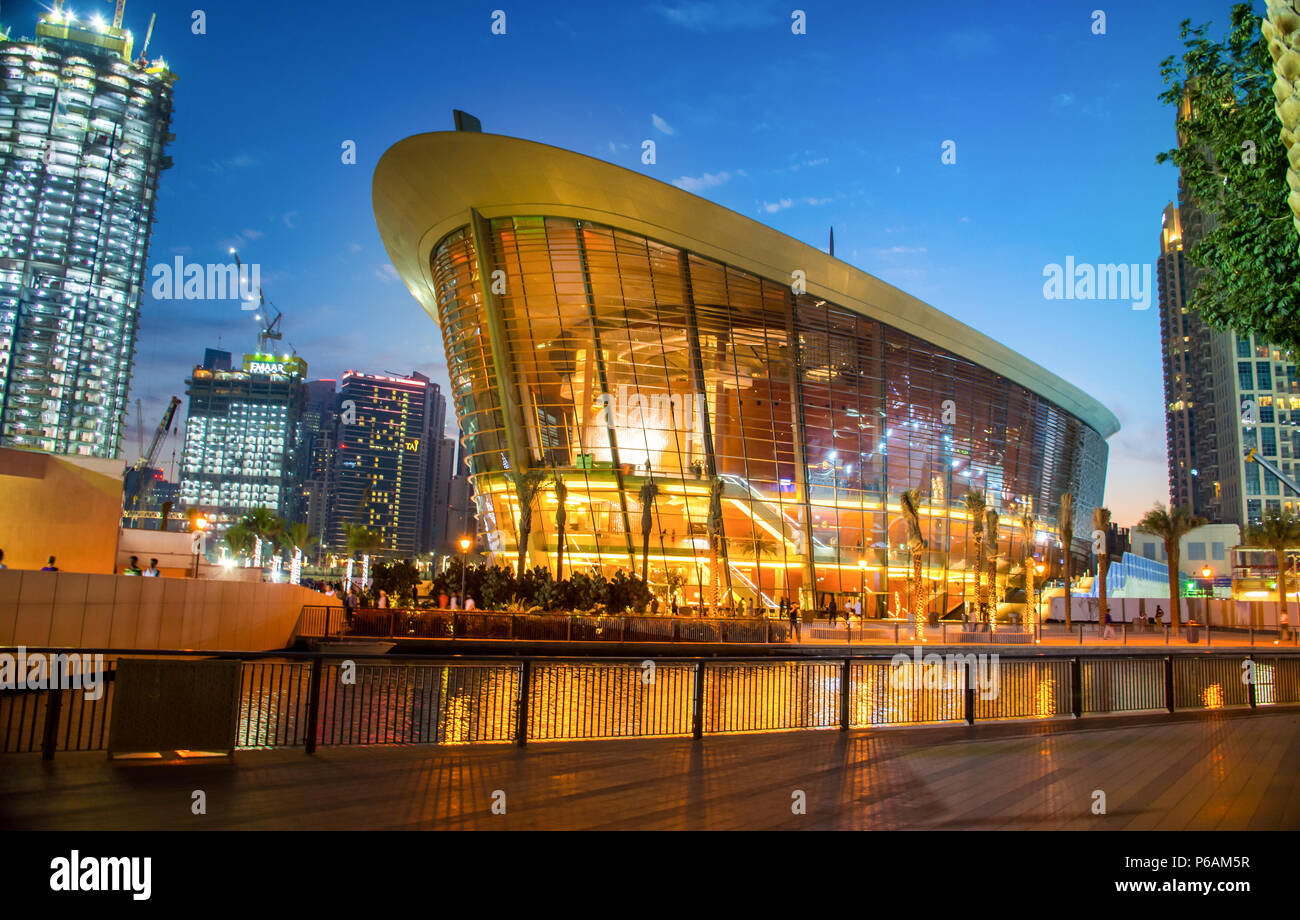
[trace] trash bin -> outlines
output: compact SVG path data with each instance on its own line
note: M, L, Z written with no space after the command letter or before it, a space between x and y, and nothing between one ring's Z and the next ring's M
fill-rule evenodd
M1189 644L1197 644L1199 640L1199 632L1200 624L1194 621L1189 621L1187 625L1187 640Z

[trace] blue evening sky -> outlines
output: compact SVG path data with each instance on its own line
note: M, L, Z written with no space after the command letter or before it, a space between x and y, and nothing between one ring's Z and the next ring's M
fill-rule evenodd
M130 0L125 24L142 39L152 8L159 13L149 55L163 54L176 72L174 168L163 175L150 261L225 262L230 245L261 266L264 291L284 313L285 338L308 361L312 377L337 377L344 369L427 373L447 386L442 338L392 271L376 231L370 203L371 171L386 147L413 133L450 129L452 107L478 115L487 131L527 138L588 154L672 182L820 248L834 225L837 255L1006 344L1097 397L1117 414L1124 428L1112 441L1106 500L1123 526L1168 494L1157 307L1135 312L1128 301L1045 300L1043 269L1049 263L1154 263L1163 206L1176 196L1176 171L1153 161L1173 140L1173 113L1159 104L1159 61L1179 49L1179 20L1225 24L1231 0L1124 0L895 3L737 0L632 2L283 2ZM145 295L132 397L141 396L148 431L207 346L252 351L257 324L233 302L156 301ZM38 3L4 4L3 20L18 35L33 35ZM67 0L75 13L113 15L109 0ZM791 10L806 11L807 35L791 34ZM656 165L639 161L644 138L657 143ZM506 11L506 35L491 34L493 9ZM192 8L206 12L206 35L192 34ZM340 163L344 140L357 143L357 165ZM943 141L956 141L957 164L941 164ZM1093 11L1106 12L1105 35L1093 35ZM134 456L134 411L123 450Z

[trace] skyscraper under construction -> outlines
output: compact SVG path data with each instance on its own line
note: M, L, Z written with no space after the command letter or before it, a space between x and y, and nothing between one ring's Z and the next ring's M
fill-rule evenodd
M103 458L118 456L132 370L139 307L160 173L172 164L163 151L169 140L174 75L163 60L146 61L147 42L134 58L134 35L123 28L119 14L110 25L97 16L86 21L57 5L39 20L35 39L0 39L0 315L0 445Z

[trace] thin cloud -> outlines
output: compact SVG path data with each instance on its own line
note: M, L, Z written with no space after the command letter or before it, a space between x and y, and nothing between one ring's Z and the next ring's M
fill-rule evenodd
M728 181L731 177L729 172L723 171L715 174L705 173L697 177L682 176L671 183L677 187L692 193L698 194L710 188L718 186Z
M667 4L653 4L648 8L674 26L701 33L766 27L782 20L779 14L752 0L692 0L692 2L682 2Z
M656 114L652 114L652 123L655 129L667 135L671 135L675 134L675 130L662 118Z

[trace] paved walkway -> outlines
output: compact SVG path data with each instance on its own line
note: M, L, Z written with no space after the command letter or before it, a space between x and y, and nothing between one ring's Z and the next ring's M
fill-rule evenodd
M1272 712L1239 711L1133 718L851 732L825 731L683 739L671 739L459 748L335 748L309 758L300 750L238 753L236 764L110 765L102 753L61 755L46 766L35 755L6 755L0 762L0 829L346 829L359 828L496 829L608 828L615 829L883 829L887 828L1300 829L1300 710ZM192 791L206 792L207 815L191 814ZM1093 815L1094 789L1106 792L1106 815ZM794 791L806 794L807 814L791 813ZM506 815L491 813L494 790L504 792Z

